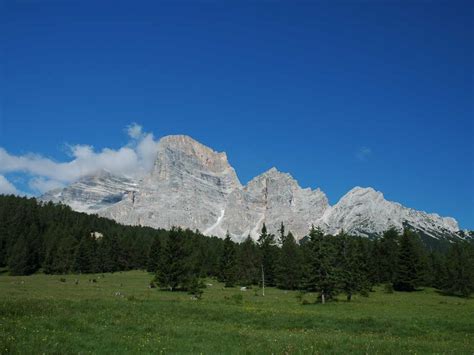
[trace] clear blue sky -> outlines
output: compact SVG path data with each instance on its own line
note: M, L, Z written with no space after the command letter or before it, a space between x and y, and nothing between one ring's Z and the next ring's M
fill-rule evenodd
M0 146L13 156L35 152L62 162L68 159L64 144L90 144L98 150L108 147L116 149L127 143L124 127L136 121L157 137L170 134L187 134L219 151L225 151L243 183L272 166L291 173L302 186L321 187L333 204L354 185L371 186L383 192L386 198L414 208L456 217L462 228L474 229L473 76L473 3L453 1L344 1L292 1L234 2L226 1L160 2L0 0L0 103ZM5 174L10 181L25 185L17 173Z

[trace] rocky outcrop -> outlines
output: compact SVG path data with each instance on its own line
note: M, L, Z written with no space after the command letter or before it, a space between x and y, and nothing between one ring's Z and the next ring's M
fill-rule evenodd
M41 199L68 204L74 209L90 213L96 213L124 224L149 226L157 228L170 228L174 226L199 230L207 235L215 235L223 237L228 231L234 239L240 241L249 235L256 239L264 222L270 232L276 234L281 222L298 238L304 237L312 225L319 226L327 232L334 234L343 230L350 234L376 236L393 227L400 230L407 226L434 238L460 238L459 227L454 219L414 210L386 200L382 194L371 188L356 187L343 196L337 204L330 206L324 193L320 189L301 188L292 176L273 168L251 180L247 185L242 186L225 153L216 152L187 136L179 135L163 137L159 143L153 170L137 182L125 177L118 177L106 172L84 178L68 187L45 194Z

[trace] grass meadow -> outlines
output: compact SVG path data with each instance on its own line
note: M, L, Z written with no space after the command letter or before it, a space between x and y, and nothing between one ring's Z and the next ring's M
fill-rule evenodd
M268 354L280 354L319 353L323 354L432 353L474 354L474 300L444 296L429 288L412 293L385 293L379 287L367 297L355 296L350 304L341 297L339 301L326 304L302 304L297 299L297 293L267 287L263 298L258 290L252 289L242 292L239 288L225 289L217 282L210 280L201 300L194 300L187 293L174 293L147 288L152 275L140 270L113 274L51 276L39 274L25 277L0 275L0 353L46 354L53 353L178 353L231 354L237 353ZM314 301L315 295L308 294L304 296L307 302Z

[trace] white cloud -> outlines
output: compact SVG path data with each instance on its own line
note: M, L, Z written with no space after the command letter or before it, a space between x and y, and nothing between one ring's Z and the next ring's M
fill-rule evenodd
M143 135L142 126L138 125L137 123L133 123L127 127L127 133L131 138L136 140L140 139Z
M120 174L132 177L142 176L152 168L155 158L158 144L152 133L144 133L141 126L133 124L126 129L131 140L124 146L117 149L105 148L98 152L91 145L69 145L71 160L64 162L58 162L37 154L15 155L10 154L4 149L0 147L0 174L13 173L25 173L31 175L30 187L37 192L43 192L49 187L56 187L76 181L84 176L96 173L103 169L115 174Z
M365 161L369 159L369 158L372 154L372 150L370 148L366 147L363 147L359 148L355 155L357 159L361 161Z
M0 175L0 195L3 194L9 195L8 194L22 195L22 193L16 189L16 187L2 175Z
M34 192L38 192L42 194L46 192L57 188L61 188L65 186L65 184L59 181L51 179L47 179L43 177L33 177L29 182L29 186Z

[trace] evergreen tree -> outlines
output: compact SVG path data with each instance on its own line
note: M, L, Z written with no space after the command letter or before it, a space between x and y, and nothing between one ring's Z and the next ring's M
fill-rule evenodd
M333 263L334 261L334 251L331 244L327 242L321 229L312 227L312 228L309 234L309 239L305 244L305 282L307 290L318 292L322 303L324 304L326 300L329 300L335 296L337 292L338 276Z
M258 241L260 251L261 255L261 268L264 282L265 286L275 286L275 265L277 258L278 249L275 244L275 236L267 231L265 224L263 224L260 235Z
M74 266L74 271L80 273L92 273L97 271L96 246L96 239L87 233L81 238L75 253Z
M447 256L447 278L444 287L444 291L451 294L456 294L465 297L469 297L474 291L474 248L472 244L461 242L457 242L452 244Z
M429 256L429 264L431 279L430 286L441 290L444 289L448 281L448 273L446 263L446 257L438 252L432 252Z
M340 270L339 279L341 290L347 295L347 301L351 301L353 294L360 293L366 295L370 287L370 283L368 279L367 256L367 251L365 247L364 242L361 238L349 239L348 236L343 233L337 237L341 239L342 245L342 250L340 262Z
M252 238L249 236L238 246L237 257L237 278L242 285L246 285L258 284L260 280L260 266L261 262L258 248Z
M397 266L396 270L394 283L393 285L395 290L400 291L414 291L417 286L419 277L418 270L418 255L415 243L415 235L407 229L405 229L401 238L400 243Z
M225 287L232 287L235 285L236 273L236 265L235 246L230 237L229 233L227 232L224 242L223 250L220 261L220 274L219 281L225 283Z
M380 241L376 256L378 257L378 263L377 269L379 270L378 281L381 282L386 282L393 283L395 280L395 274L398 262L398 245L399 235L396 229L392 228L385 232L384 233L382 238Z
M156 273L159 267L161 251L161 242L159 238L155 237L153 242L150 248L148 255L147 267L147 271L150 272Z
M27 239L23 234L18 239L14 246L12 250L12 255L10 259L8 264L11 275L29 275L35 272L36 270L34 263L32 252Z
M38 243L39 235L37 224L31 224L26 235L21 235L18 239L13 248L9 262L9 268L12 275L28 275L32 274L38 270L40 266L39 254L40 244Z
M293 290L299 288L301 284L302 272L302 257L300 248L296 242L294 237L290 231L287 236L284 233L284 228L282 223L281 236L282 244L276 271L276 283L279 288Z
M189 259L189 250L187 250L185 241L183 235L183 231L180 229L172 228L169 233L168 238L160 258L159 267L156 274L156 282L163 288L167 288L171 291L174 291L178 289L185 289L191 278L191 270L192 266Z

